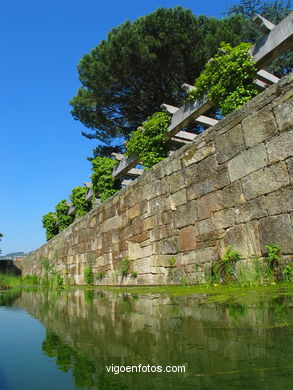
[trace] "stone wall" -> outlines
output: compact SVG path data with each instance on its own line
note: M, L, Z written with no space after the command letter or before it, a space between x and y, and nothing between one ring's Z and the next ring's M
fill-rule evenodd
M84 283L84 270L87 265L92 265L95 274L102 272L106 275L95 284L164 284L170 282L170 258L176 259L172 282L183 282L202 276L206 267L221 257L228 243L239 250L243 259L248 260L254 255L262 257L266 254L265 245L272 242L280 245L284 262L292 262L293 246L292 222L293 216L292 182L293 178L293 146L292 73L200 135L193 141L145 173L131 184L92 211L28 256L23 264L23 274L39 274L43 272L41 264L42 259L47 258L54 262L56 270L68 276L78 284ZM129 275L122 278L120 268L123 257L130 260ZM131 277L131 271L137 272L137 277Z

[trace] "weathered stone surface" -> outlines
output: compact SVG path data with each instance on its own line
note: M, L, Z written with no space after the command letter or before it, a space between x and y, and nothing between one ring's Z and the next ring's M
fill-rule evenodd
M183 265L189 265L191 264L195 266L197 264L207 263L218 259L218 252L217 248L212 247L209 247L205 248L201 248L187 253L182 255L182 260L181 260Z
M266 197L266 205L270 216L271 215L280 214L290 212L293 208L293 189L292 185L287 187L269 194Z
M234 225L235 224L235 220L234 211L233 209L223 209L225 210L221 210L214 213L214 218L215 228L220 230L221 229L230 227Z
M267 248L266 250L265 245L272 243L279 245L281 249L281 253L286 254L292 253L293 243L293 234L292 225L289 214L282 214L277 216L271 216L261 219L259 224L260 238L261 249L263 255L267 253Z
M221 191L218 191L211 193L204 196L199 199L197 204L198 214L198 218L199 220L211 217L213 212L219 210L223 208L223 201Z
M293 130L286 132L276 137L275 137L266 144L269 162L270 163L276 162L277 161L284 160L293 155Z
M243 135L241 125L238 125L221 135L215 138L215 145L217 160L219 164L220 164L229 160L236 155L241 151L245 150L245 144Z
M175 212L174 210L174 224L175 228L181 228L190 225L194 224L196 222L197 218L196 201L192 201L185 205L179 206Z
M189 226L180 230L179 235L179 244L180 250L184 252L196 249L197 245L197 243L196 239L197 235L196 230L194 226Z
M222 194L223 206L226 208L245 202L245 198L243 193L242 186L240 181L236 181L238 182L234 182L223 189Z
M203 279L204 265L216 260L228 244L239 250L243 259L248 260L252 255L263 256L265 243L272 242L279 243L287 259L293 256L292 242L293 200L292 194L293 174L292 142L290 137L292 133L292 74L259 95L211 128L196 137L192 143L185 146L143 174L131 184L102 204L98 206L29 256L23 263L23 274L41 274L41 259L45 257L53 261L57 271L63 275L67 274L78 283L84 283L84 268L92 262L94 272L106 272L106 276L100 284L167 284L169 279L170 257L176 258L172 283L180 283L196 276L195 265L199 267ZM130 270L138 272L137 279L119 276L122 258L130 259ZM241 129L243 125L244 136Z
M269 110L266 108L252 114L248 117L243 119L242 125L245 141L247 147L251 147L257 145L263 141L269 139L277 133L277 129L274 116L271 110Z
M259 196L265 194L267 194L276 190L289 184L289 177L285 162L280 162L262 170L262 169L244 178L242 182L243 191L246 199L251 199Z
M161 253L164 254L174 254L178 253L179 249L179 246L178 237L172 237L161 241L160 243L161 245Z
M199 148L198 149L197 145L193 145L187 150L182 159L183 165L188 166L197 163L214 153L214 146L213 144L209 144Z
M273 110L279 130L284 131L293 127L293 101L291 101L280 104L276 107Z
M199 235L203 235L204 234L209 233L215 230L215 225L213 217L210 218L206 219L205 219L198 222L196 226L197 226L197 230Z
M235 217L236 223L240 223L256 219L258 219L267 215L266 205L264 196L260 197L244 203L235 207Z
M249 239L247 233L247 231L244 224L240 224L242 225L237 225L227 229L226 234L224 240L224 245L222 248L222 256L224 255L225 249L228 245L232 245L233 249L239 251L242 257L248 258L251 254L250 252L249 254L249 247L248 243Z
M267 162L267 156L264 144L260 144L242 153L234 158L228 162L228 167L229 175L231 182L239 179L244 177L253 172L261 168L266 166Z
M176 210L178 206L182 205L187 203L186 189L185 188L183 189L178 191L172 194L171 195L169 200L170 202L170 209L172 210Z
M166 177L166 183L168 190L171 194L178 191L183 188L185 187L184 178L184 177L181 171L178 171Z
M290 158L286 160L287 168L289 173L290 179L291 184L293 184L293 157Z

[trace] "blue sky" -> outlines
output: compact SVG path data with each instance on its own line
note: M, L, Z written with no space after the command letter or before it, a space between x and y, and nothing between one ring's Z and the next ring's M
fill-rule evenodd
M5 235L0 245L3 254L15 251L30 251L45 243L45 233L41 223L42 216L53 209L59 201L67 197L73 188L89 180L91 164L86 159L96 145L95 141L87 139L80 134L84 129L83 125L71 118L69 102L80 85L76 68L80 58L105 38L108 31L128 19L133 20L160 7L172 7L179 5L190 9L197 15L202 14L219 17L235 1L162 1L150 0L146 1L52 0L1 0L0 11L0 36L1 50L0 73L1 82L0 99L0 142L1 152L0 231Z

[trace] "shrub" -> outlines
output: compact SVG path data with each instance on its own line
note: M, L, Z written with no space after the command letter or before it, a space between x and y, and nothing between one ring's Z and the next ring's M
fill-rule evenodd
M122 259L121 265L119 269L120 273L122 277L126 277L128 275L129 271L130 262L128 258L123 258L125 259Z
M59 231L61 231L65 229L74 221L74 217L68 215L69 207L67 204L66 200L61 200L55 207L57 220Z
M84 271L84 279L86 283L90 285L94 283L94 279L93 270L91 266L87 266Z
M256 67L248 51L251 46L249 43L243 43L233 48L228 44L222 43L215 57L210 60L206 65L200 76L196 79L195 84L196 89L190 92L186 101L191 101L202 98L206 96L211 100L216 107L220 107L224 116L238 108L257 94L257 91L253 85L253 81L256 77Z
M78 186L74 188L69 196L73 206L75 207L76 211L76 215L77 217L81 217L87 213L91 210L92 206L91 202L86 202L85 197L87 192L87 188L82 186Z
M93 189L95 196L100 198L102 202L107 199L119 190L121 186L119 181L115 180L112 176L113 169L117 163L117 161L113 159L106 157L101 157L99 156L92 160L91 161L93 174L92 172L91 178L93 185Z
M42 225L46 230L46 237L47 241L49 240L59 233L59 227L58 227L56 214L52 212L48 212L50 213L45 214L42 219Z
M146 167L151 167L166 157L167 157L167 141L165 136L167 132L171 119L169 114L162 112L158 112L149 117L147 121L143 122L142 126L132 133L130 140L126 144L126 155L130 157L134 156L138 157L142 164Z

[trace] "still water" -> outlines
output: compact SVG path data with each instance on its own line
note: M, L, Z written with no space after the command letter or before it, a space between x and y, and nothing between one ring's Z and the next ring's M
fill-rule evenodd
M137 292L89 290L0 292L0 390L6 390L139 389L145 390L178 389L235 390L239 389L284 390L293 388L293 287L280 287L238 290L226 288L190 290L171 289L161 293L152 291ZM185 372L139 372L114 374L105 367L138 366L161 367L162 371L168 366L183 366Z

